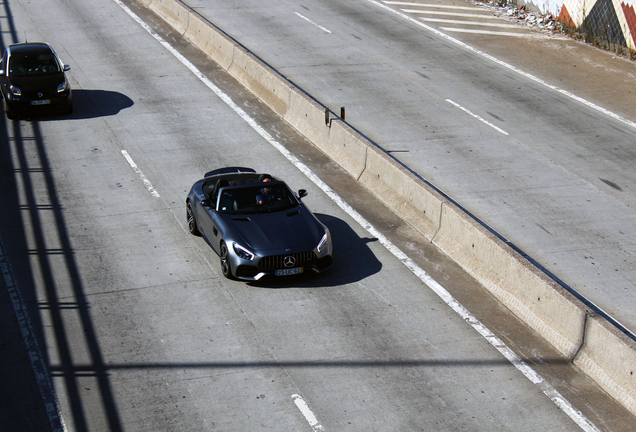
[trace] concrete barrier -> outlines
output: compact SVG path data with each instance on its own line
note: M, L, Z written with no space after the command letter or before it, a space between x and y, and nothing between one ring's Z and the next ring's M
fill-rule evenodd
M325 122L325 107L305 94L299 89L295 89L290 94L289 106L287 111L283 117L285 121L299 131L309 140L322 150L324 151L330 147L328 143L330 131Z
M583 342L585 318L590 312L580 301L495 235L460 209L449 203L444 203L442 212L440 228L432 242L449 256L484 286L503 304L550 343L562 354L570 360L575 356Z
M279 115L284 117L289 107L290 94L292 86L289 82L277 73L271 73L271 68L258 59L251 53L241 47L235 47L233 60L228 72L244 86L257 96Z
M439 227L441 208L445 198L376 146L367 144L367 154L365 170L359 179L360 183L370 190L386 205L423 234L427 239L432 240Z
M574 362L581 370L598 383L607 392L617 400L632 413L636 413L636 349L632 340L614 326L601 317L593 315L587 319L585 341Z
M484 286L504 305L556 348L562 355L571 360L613 397L636 415L636 343L603 318L593 315L588 307L497 236L344 122L335 119L329 128L325 123L325 107L299 89L239 44L178 0L139 0L157 13L244 85L303 135L339 164L401 217L417 229Z
M181 2L172 0L151 0L148 6L177 31L182 34L187 30L191 9Z
M337 119L334 120L330 119L331 124L327 141L323 146L322 150L329 155L335 160L354 178L359 179L366 168L367 153L368 149L366 139L355 131L347 124Z
M209 57L214 60L222 69L227 70L231 67L234 55L234 51L236 44L234 41L198 14L191 13L189 19L187 28L184 35L191 43L199 48Z

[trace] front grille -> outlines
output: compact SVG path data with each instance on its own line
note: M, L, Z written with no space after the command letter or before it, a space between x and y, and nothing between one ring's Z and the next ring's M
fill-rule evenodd
M294 265L289 267L299 267L304 266L311 263L315 260L315 255L313 251L305 252L262 257L259 261L258 268L267 269L282 269L286 268L285 263L285 258L292 256L295 260Z
M57 93L50 90L40 90L38 91L25 91L23 92L23 96L33 99L47 99L53 97ZM42 96L39 96L38 93L42 93Z

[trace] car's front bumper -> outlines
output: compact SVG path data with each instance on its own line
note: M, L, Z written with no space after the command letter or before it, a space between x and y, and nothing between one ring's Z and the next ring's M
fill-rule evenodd
M256 281L266 277L274 277L276 278L302 274L309 272L319 273L325 271L331 267L332 263L332 258L330 253L322 253L318 255L315 251L304 252L288 253L264 256L259 257L253 261L235 257L235 272L234 276L238 279L248 281ZM290 265L291 258L295 261Z
M8 109L14 114L19 116L43 113L60 112L64 113L70 111L72 107L72 93L68 91L36 99L25 96L9 96L5 99L5 103Z

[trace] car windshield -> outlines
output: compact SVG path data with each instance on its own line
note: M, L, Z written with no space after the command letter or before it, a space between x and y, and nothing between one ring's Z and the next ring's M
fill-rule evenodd
M60 73L60 68L54 54L50 52L46 53L41 53L14 54L10 57L9 64L9 76L19 77L34 76L39 76Z
M298 201L290 190L283 184L275 184L266 188L265 185L236 188L222 188L217 207L218 211L236 214L254 214L268 212L283 211L298 206Z

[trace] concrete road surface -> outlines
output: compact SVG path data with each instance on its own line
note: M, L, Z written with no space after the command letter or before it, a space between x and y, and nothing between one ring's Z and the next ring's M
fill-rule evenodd
M69 75L74 92L75 110L71 116L46 116L14 121L1 120L0 278L2 385L0 419L4 431L223 431L496 430L523 431L632 431L635 419L488 296L475 282L399 219L208 60L145 11L132 6L139 19L113 0L7 1L3 4L2 44L46 39L72 68ZM232 165L250 166L285 179L293 189L308 189L306 202L334 234L334 267L325 275L249 284L223 279L217 257L203 240L188 234L185 224L184 198L191 184L212 168ZM391 245L406 253L420 271L407 267ZM452 295L445 299L430 288L439 284ZM464 304L468 315L457 313Z

